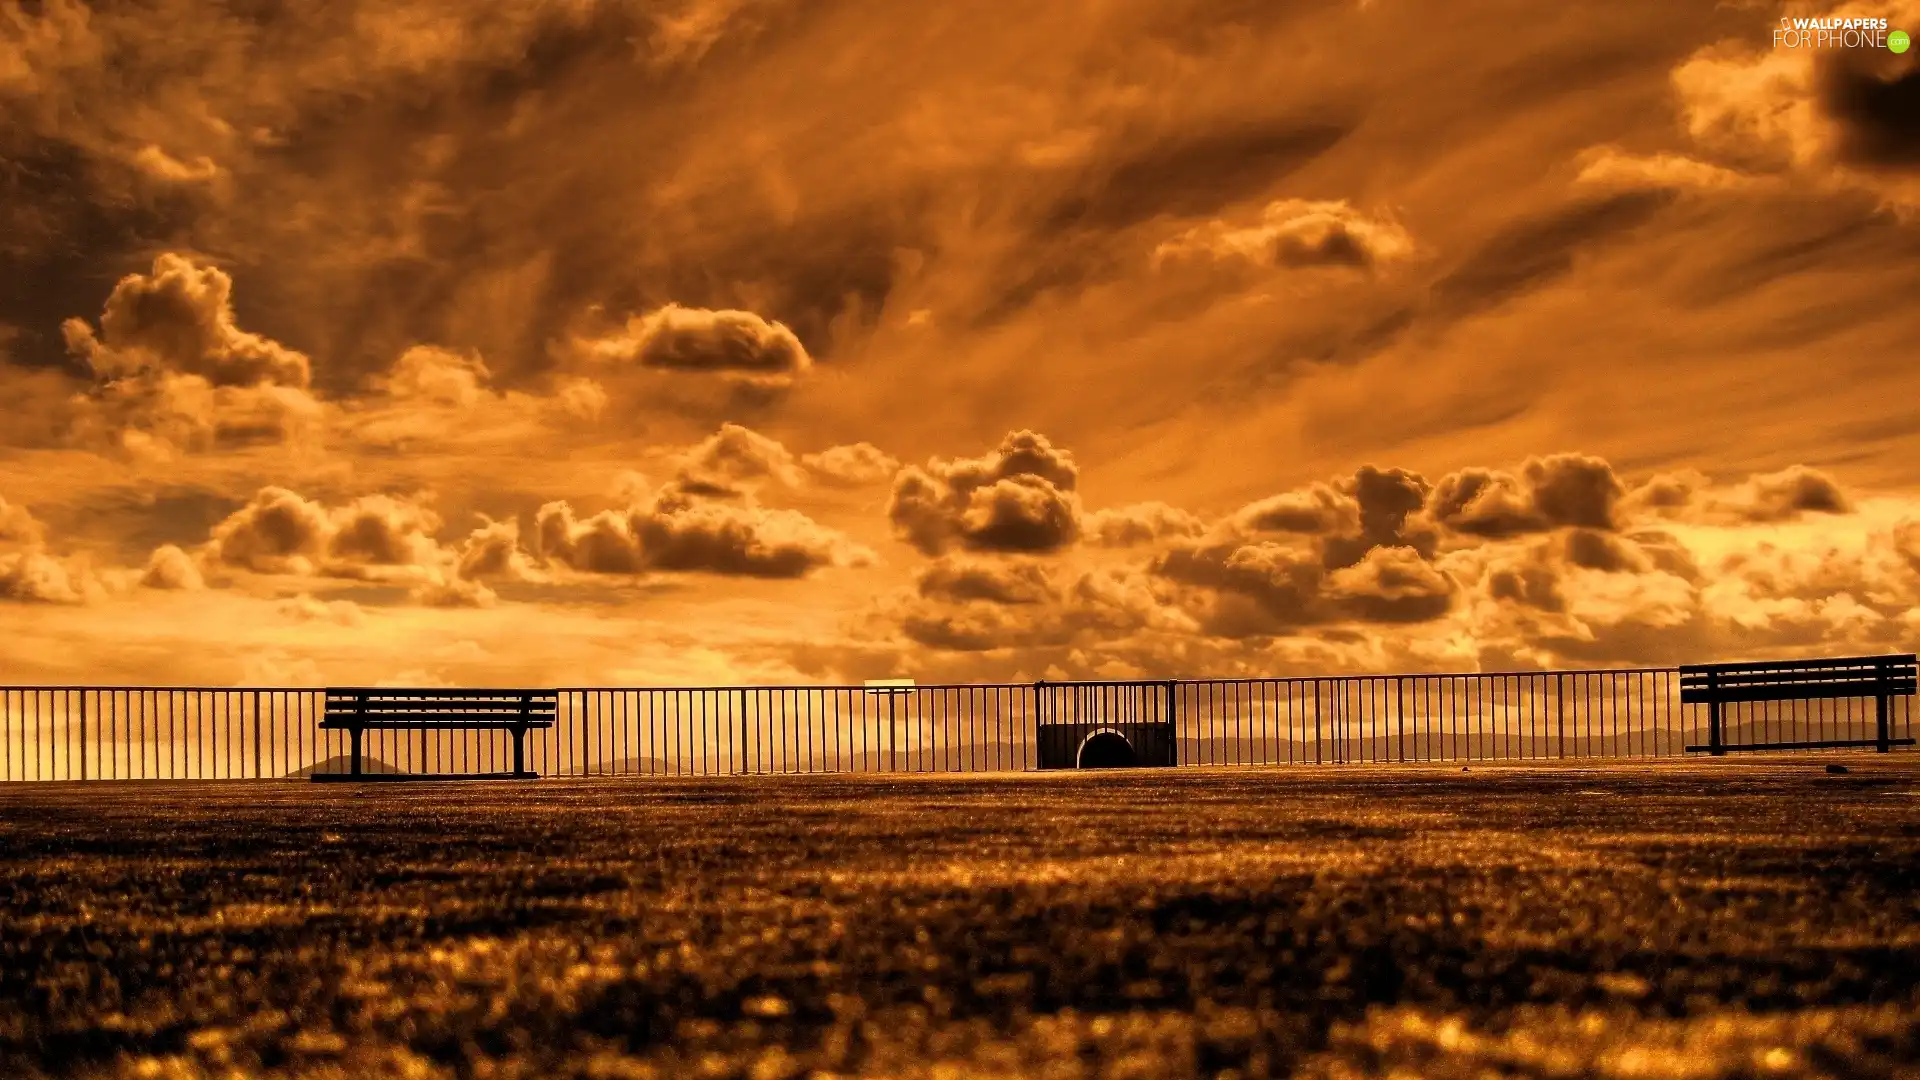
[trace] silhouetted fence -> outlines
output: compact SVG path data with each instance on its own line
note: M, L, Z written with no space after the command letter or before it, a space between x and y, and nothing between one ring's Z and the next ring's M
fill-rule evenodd
M1665 669L1367 676L1242 680L1176 680L895 687L562 688L555 727L528 735L529 767L545 775L695 776L798 772L1020 771L1038 768L1041 728L1128 732L1144 725L1170 725L1180 766L1288 763L1441 762L1677 757L1705 739L1706 709L1681 705L1678 670ZM346 770L347 736L319 729L325 690L297 688L0 687L0 780L269 778ZM1873 700L1841 700L1735 704L1723 708L1723 739L1730 745L1872 739L1875 727ZM510 767L511 741L499 732L367 732L369 770L485 773ZM1895 737L1913 736L1913 698L1892 699Z

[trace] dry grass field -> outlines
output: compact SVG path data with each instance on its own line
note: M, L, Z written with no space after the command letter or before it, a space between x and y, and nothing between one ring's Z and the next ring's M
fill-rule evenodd
M788 1077L1915 1076L1920 1063L1920 759L1866 757L1593 767L1340 767L964 777L802 777L690 782L628 780L422 785L231 784L14 786L0 792L0 1077Z

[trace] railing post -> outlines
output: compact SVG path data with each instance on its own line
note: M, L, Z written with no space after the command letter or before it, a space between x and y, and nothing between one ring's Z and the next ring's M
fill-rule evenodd
M1407 708L1405 678L1397 675L1395 679L1396 723L1396 744L1399 763L1406 763L1406 739L1405 724Z
M738 727L739 763L739 774L746 774L748 770L748 749L746 711L747 690L736 690L736 718Z
M1565 756L1566 724L1564 684L1566 675L1558 672L1555 676L1556 753L1557 758L1563 760Z
M1166 696L1165 715L1168 735L1170 742L1170 764L1177 766L1179 762L1177 716L1177 681L1169 679L1164 682Z
M252 724L254 744L254 777L258 779L263 777L262 732L262 721L260 713L260 690L251 690L252 704Z
M1889 753L1891 749L1890 717L1891 669L1890 662L1884 659L1876 662L1876 680L1878 684L1876 698L1876 750L1880 753Z
M88 705L87 692L84 688L79 691L80 700L79 721L80 753L80 778L83 782L89 779L89 757L87 740L88 734ZM1884 721L1882 727L1884 733Z
M1323 716L1323 700L1322 679L1315 678L1314 683L1315 699L1314 718L1315 740L1315 765L1323 764L1323 745L1324 739L1322 722Z
M1711 756L1724 756L1726 752L1723 744L1722 705L1717 692L1717 672L1708 669L1706 676L1709 701L1709 747Z

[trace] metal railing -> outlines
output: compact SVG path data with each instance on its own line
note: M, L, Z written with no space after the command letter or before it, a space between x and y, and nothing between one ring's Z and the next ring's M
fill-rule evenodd
M1680 704L1677 668L1576 671L889 687L819 686L561 689L556 725L528 735L529 766L544 775L702 776L794 772L955 772L1035 770L1041 725L1170 724L1179 766L1299 763L1448 762L1677 757L1704 740L1706 710ZM347 735L317 728L325 706L321 688L0 687L0 780L255 779L345 770ZM1876 723L1872 698L1727 706L1723 719L1732 744L1871 738ZM365 738L370 770L482 772L504 769L512 754L504 733L367 731ZM1896 737L1913 736L1913 698L1892 698L1891 721Z

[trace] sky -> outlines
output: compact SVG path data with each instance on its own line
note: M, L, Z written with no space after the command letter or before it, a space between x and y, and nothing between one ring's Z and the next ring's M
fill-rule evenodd
M1910 650L1920 635L1920 51L1775 42L1783 19L1838 15L1920 32L1920 0L1860 4L1347 0L1068 0L1021 7L866 0L233 1L0 2L0 683L229 685L418 684L682 685L1188 677L1581 668Z

